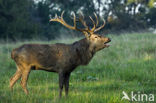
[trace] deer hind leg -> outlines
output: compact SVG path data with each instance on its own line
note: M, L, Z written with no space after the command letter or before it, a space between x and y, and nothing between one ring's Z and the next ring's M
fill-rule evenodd
M20 80L20 78L22 74L21 75L21 70L19 66L17 66L17 70L13 77L11 77L10 82L10 89L12 90L14 85L19 78Z
M23 70L22 71L21 84L22 87L25 93L28 94L27 84L28 76L29 78L30 69L32 69L28 66L24 66Z

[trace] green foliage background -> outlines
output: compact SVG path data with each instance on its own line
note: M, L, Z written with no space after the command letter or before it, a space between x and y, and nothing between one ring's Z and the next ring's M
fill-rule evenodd
M101 17L98 19L103 18L105 19L107 23L104 29L102 30L104 34L111 33L117 34L122 31L126 32L137 31L144 31L151 27L155 28L156 24L156 18L155 20L156 14L156 9L154 6L155 0L111 0L107 1L101 0L50 0L43 0L37 3L32 0L0 0L0 39L5 40L16 41L25 39L26 40L31 39L35 39L50 40L60 36L61 35L66 35L71 36L78 35L79 37L79 34L62 26L61 24L57 23L49 23L49 17L51 14L53 18L55 14L55 13L60 14L64 9L65 11L65 15L64 17L67 22L68 23L72 25L71 14L74 11L78 16L79 10L83 12L85 16L85 19L90 27L92 26L91 22L88 18L89 15L93 17L93 12L97 13L97 15Z

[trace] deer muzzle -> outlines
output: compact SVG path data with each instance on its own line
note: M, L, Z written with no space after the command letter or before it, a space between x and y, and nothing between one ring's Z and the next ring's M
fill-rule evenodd
M112 42L111 41L111 39L109 37L108 40L104 43L105 47L109 47L110 45L106 43Z

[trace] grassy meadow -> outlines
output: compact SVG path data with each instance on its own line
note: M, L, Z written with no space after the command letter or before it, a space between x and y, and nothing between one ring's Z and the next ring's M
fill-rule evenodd
M80 38L70 39L66 39L56 40L48 42L37 41L25 42L17 42L16 44L10 43L6 43L1 41L0 46L0 103L128 103L130 102L127 100L120 101L123 95L122 92L123 90L129 94L131 91L144 93L149 94L155 94L155 100L156 98L156 34L148 33L134 33L132 34L123 34L118 36L114 35L108 35L112 40L109 48L104 49L96 54L89 64L90 65L84 66L80 66L71 74L70 81L69 95L67 99L65 96L63 91L63 98L59 100L58 76L57 74L44 71L31 71L28 82L29 96L25 95L20 85L20 80L15 84L13 92L10 91L9 86L9 80L11 76L15 73L16 69L15 64L10 57L10 53L12 49L26 43L57 43L55 42L72 43ZM141 103L140 101L136 103ZM156 99L155 102L151 103L156 103Z

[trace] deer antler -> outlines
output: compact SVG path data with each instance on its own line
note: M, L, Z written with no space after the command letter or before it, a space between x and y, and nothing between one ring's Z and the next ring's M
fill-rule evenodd
M86 31L87 33L87 30L83 29L78 29L76 25L76 17L74 11L73 13L74 19L73 17L74 25L75 26L72 26L66 23L63 18L64 10L61 14L61 17L58 17L56 13L55 18L49 20L52 21L56 21L60 23L66 27L70 29L79 31L83 32Z
M105 25L105 21L106 20L102 19L104 23L103 24L103 25L97 28L95 27L97 27L99 22L97 16L95 12L94 15L96 19L96 24L95 22L92 18L92 17L89 16L94 26L93 27L91 30L91 32L96 32L103 28Z
M89 29L89 28L84 20L84 16L81 11L79 15L79 20L84 26L85 27L86 27L88 31Z
M60 23L66 27L70 29L75 30L82 32L86 35L88 35L89 32L91 36L92 34L92 33L96 32L103 28L105 25L105 21L103 20L104 21L103 25L97 28L96 28L99 22L97 16L95 12L94 15L96 19L96 24L95 22L90 15L89 17L91 20L93 24L93 28L91 29L89 29L89 28L84 20L84 17L82 13L78 16L81 16L79 17L79 21L82 23L85 28L83 29L81 29L77 28L76 23L77 20L76 19L75 13L73 11L72 15L73 13L73 18L74 26L72 26L66 23L63 18L64 10L61 14L61 17L58 17L56 13L55 18L50 19L50 21L56 21Z
M90 30L88 26L87 26L85 21L84 20L84 16L83 16L81 12L80 14L80 18L79 19L82 24L87 28L88 32L92 32L93 33L98 31L104 27L105 25L105 21L106 20L102 19L104 23L103 24L103 25L97 28L95 27L97 27L99 22L98 19L98 18L95 12L94 11L94 15L96 19L96 24L95 22L90 15L89 17L93 24L93 28Z
M106 23L104 19L102 19L103 21L103 25L102 25L94 30L94 32L96 32L103 28L104 27Z

